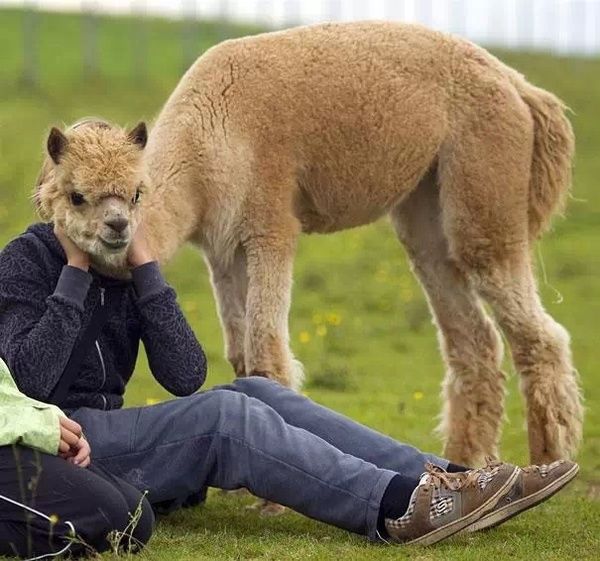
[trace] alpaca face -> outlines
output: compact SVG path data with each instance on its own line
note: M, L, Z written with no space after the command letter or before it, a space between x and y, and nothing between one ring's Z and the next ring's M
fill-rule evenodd
M48 155L39 178L35 196L40 214L45 219L50 220L62 227L70 239L91 257L94 262L111 268L123 266L126 262L127 249L140 221L141 207L145 184L142 169L141 158L147 137L146 126L142 123L128 133L101 121L83 121L62 132L55 128L50 133L47 143Z

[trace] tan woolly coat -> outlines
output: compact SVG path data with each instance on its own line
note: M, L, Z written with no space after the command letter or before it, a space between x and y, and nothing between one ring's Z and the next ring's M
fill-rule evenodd
M528 406L531 457L538 462L571 454L580 439L582 410L566 332L545 313L539 300L530 264L530 246L562 204L569 187L574 138L562 104L555 96L535 87L484 50L467 41L418 26L371 22L318 25L227 41L209 50L189 69L165 105L150 134L143 156L150 185L142 208L155 252L165 261L187 240L202 246L208 262L226 338L227 354L238 375L262 374L297 387L300 371L289 349L287 321L295 244L299 232L327 233L366 224L388 214L424 288L439 329L441 347L447 363L442 430L446 441L446 456L469 464L497 451L503 407L502 341L481 303L487 301L510 342Z

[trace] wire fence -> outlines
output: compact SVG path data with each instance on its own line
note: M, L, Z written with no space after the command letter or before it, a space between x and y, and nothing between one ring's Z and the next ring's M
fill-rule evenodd
M383 19L421 23L437 29L462 35L486 46L546 51L587 56L600 55L600 0L275 0L0 0L0 6L16 6L23 9L23 82L35 85L39 68L37 30L43 22L44 10L63 10L81 13L83 74L87 76L97 74L99 57L98 26L100 13L132 15L132 31L136 40L134 74L141 78L145 75L147 35L144 22L148 16L163 16L180 21L181 52L184 63L191 62L197 55L197 23L202 20L213 20L218 24L217 40L224 40L236 32L233 23L255 24L265 28L279 28L324 21L347 21L369 19Z

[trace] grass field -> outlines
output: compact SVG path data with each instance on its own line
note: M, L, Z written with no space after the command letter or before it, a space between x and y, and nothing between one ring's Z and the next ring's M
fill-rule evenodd
M515 559L598 559L600 554L600 247L600 127L600 61L517 53L498 53L503 60L525 73L532 82L557 92L570 106L578 140L574 195L566 215L540 245L546 280L540 271L541 291L548 310L572 332L574 357L582 378L587 406L584 443L579 456L583 469L576 485L547 504L489 533L457 538L428 550L373 546L356 537L290 512L279 518L265 519L241 507L252 499L211 494L206 505L164 518L143 558L150 560L295 560L330 559L363 560L386 559L440 560ZM297 262L291 326L293 348L308 370L307 394L311 397L362 422L422 448L439 453L442 445L433 433L440 407L439 388L443 372L435 335L421 290L411 275L403 252L386 222L328 237L306 237L301 240ZM82 79L80 18L74 15L43 15L39 31L41 80L37 90L20 87L22 13L0 10L0 247L36 219L28 198L40 163L43 140L50 125L93 114L128 124L154 117L182 72L180 29L175 22L147 21L147 78L130 75L138 39L127 19L102 19L100 23L100 76ZM206 349L210 363L208 386L230 380L233 374L222 357L222 340L205 266L198 252L188 247L167 267L166 275L179 294L181 305ZM527 457L523 409L516 375L511 375L502 450L505 459L523 464ZM143 358L127 394L127 405L150 403L170 397L153 381ZM198 55L218 37L214 26L198 27Z

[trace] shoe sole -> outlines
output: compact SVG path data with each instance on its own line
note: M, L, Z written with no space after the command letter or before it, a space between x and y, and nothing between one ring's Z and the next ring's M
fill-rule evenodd
M425 546L432 545L457 533L470 525L484 514L495 507L500 497L514 485L519 475L519 468L515 467L514 471L501 488L484 503L467 515L415 539L404 543L407 545L418 545Z
M528 496L511 503L506 506L499 509L484 516L468 527L466 528L465 532L473 532L492 528L497 526L515 516L533 507L550 498L575 478L579 470L579 466L576 463L572 468L549 485Z

